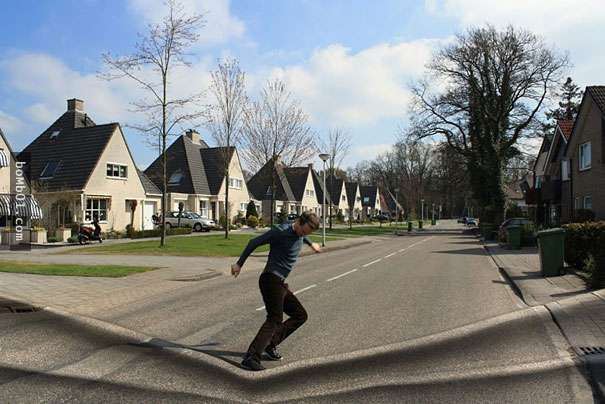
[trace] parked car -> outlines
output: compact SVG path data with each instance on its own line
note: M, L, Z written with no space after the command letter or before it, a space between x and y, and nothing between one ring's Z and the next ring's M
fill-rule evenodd
M475 218L466 217L465 224L468 226L477 226L478 224L478 220Z
M386 222L390 220L389 216L385 214L379 214L372 217L372 220L382 222Z
M204 218L200 215L194 212L189 212L185 211L181 213L180 222L180 226L183 227L187 225L191 227L194 231L209 231L214 228L216 228L216 224L213 219ZM167 230L172 227L177 227L179 224L179 211L172 211L167 214L165 220Z
M466 217L462 216L464 217L460 217L457 219L457 223L467 224L466 223L467 217Z
M299 215L295 213L291 213L287 215L287 219L288 221L292 221L296 220L299 216Z
M498 236L499 241L505 241L507 237L507 228L510 226L521 226L533 223L527 218L509 218L504 221L499 227Z

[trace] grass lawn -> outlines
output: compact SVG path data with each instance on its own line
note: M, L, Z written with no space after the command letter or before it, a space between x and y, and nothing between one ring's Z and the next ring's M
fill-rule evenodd
M229 239L225 240L224 235L217 235L198 237L180 237L176 236L168 237L166 246L163 248L159 248L159 240L142 241L134 242L83 248L78 248L64 252L67 254L122 254L145 255L188 256L239 256L251 238L257 235L243 234L230 234ZM268 245L264 245L254 250L258 252L268 251ZM321 236L312 235L311 240L317 242L321 242ZM337 237L329 240L333 240L342 239Z
M131 274L144 272L156 269L152 267L121 266L119 265L89 265L57 264L48 264L32 262L16 261L0 261L0 272L22 273L43 275L66 276L103 277L123 277Z
M350 237L373 236L391 233L397 230L407 230L407 226L400 225L396 226L390 226L386 224L382 226L360 226L356 227L354 224L352 229L346 228L334 228L330 230L326 227L326 236Z

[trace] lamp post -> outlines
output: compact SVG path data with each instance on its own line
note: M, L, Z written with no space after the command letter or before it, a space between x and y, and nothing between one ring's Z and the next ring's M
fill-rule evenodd
M435 218L435 203L432 203L432 223L434 222Z
M424 199L421 199L421 220L424 221Z
M397 227L398 223L398 188L395 188L395 208L396 214L395 219L395 227Z
M323 153L319 154L319 158L323 161L323 186L322 193L323 197L322 204L322 247L326 246L325 245L325 227L326 193L326 161L330 158L330 154Z

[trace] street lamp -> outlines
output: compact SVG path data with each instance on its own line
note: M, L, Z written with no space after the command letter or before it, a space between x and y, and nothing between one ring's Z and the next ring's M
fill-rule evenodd
M330 154L322 153L318 156L323 162L323 187L322 192L323 196L322 207L322 247L326 246L325 245L325 216L326 194L326 161L330 158Z
M432 223L430 224L433 224L435 220L435 203L432 203Z
M424 199L421 199L421 220L424 221Z

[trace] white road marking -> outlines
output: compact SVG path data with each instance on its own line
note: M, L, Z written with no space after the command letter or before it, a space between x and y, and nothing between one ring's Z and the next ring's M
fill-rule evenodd
M345 276L354 272L358 271L358 269L357 268L339 275L334 277L327 280L325 281L328 282L329 282Z
M407 248L403 248L399 250L397 251L399 252L403 252L407 250Z
M396 252L394 252L392 253L387 255L383 258L388 258L396 254Z
M302 292L313 288L317 286L318 285L315 284L311 285L305 288L299 290L295 292L292 293L295 295Z
M378 258L380 259L375 260L363 265L362 267L364 267L364 268L374 264L381 261L383 259Z
M314 284L307 287L292 293L295 295L304 291L308 290L317 286L318 285ZM263 306L256 309L254 310L256 311L260 311L266 308Z

